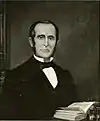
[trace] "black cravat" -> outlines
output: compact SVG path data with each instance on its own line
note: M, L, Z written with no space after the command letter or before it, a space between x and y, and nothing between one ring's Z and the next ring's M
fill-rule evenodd
M51 63L53 62L43 63L41 61L40 66L41 69L52 67L53 64Z

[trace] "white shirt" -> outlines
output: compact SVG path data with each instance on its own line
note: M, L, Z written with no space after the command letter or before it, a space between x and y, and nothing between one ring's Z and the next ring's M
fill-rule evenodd
M44 58L37 57L36 55L33 55L35 59L39 61L39 62L43 62L44 64ZM52 58L51 56L49 61L50 63L53 59L53 56Z
M55 71L52 67L47 67L49 68L45 68L42 70L48 79L53 88L57 88L56 87L58 83L57 77ZM44 62L44 59L36 56L35 54L34 57L34 58L39 61L42 62ZM50 59L50 63L53 59L53 58L52 56Z

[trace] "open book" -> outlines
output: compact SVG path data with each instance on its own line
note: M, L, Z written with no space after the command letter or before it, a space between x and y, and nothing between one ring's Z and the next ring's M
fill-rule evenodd
M56 111L54 115L54 118L61 119L63 119L71 121L79 121L85 119L86 119L88 112L89 114L90 109L94 110L92 109L94 109L94 105L98 103L99 102L92 101L94 102L77 102L73 103L67 107L61 107L57 110Z

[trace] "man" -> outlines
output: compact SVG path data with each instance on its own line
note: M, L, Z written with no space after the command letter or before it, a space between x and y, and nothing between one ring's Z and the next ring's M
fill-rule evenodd
M56 109L59 107L67 106L72 102L76 100L76 93L75 86L73 82L73 80L69 72L64 70L53 62L53 56L55 52L57 44L59 40L59 32L57 27L53 22L49 21L39 21L31 25L29 32L29 41L31 48L32 46L33 53L32 57L24 63L16 68L8 72L6 79L3 86L3 92L4 98L3 96L4 101L3 101L5 105L3 111L5 108L5 114L2 113L2 117L4 116L9 119L50 119L52 118L54 114Z

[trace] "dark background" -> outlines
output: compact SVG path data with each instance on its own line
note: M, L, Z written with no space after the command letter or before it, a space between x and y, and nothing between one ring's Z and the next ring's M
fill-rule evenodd
M7 21L7 39L9 43L8 45L10 49L9 53L10 55L10 68L14 68L21 64L25 61L31 56L32 52L31 48L29 47L28 38L28 33L30 25L35 21L39 20L43 20L47 19L51 20L55 22L59 28L60 32L60 41L58 45L57 50L55 57L55 62L61 66L65 69L69 69L73 77L78 88L78 89L80 100L100 100L99 91L100 87L99 76L99 2L93 1L95 2L73 2L56 2L45 1L43 2L32 2L34 1L28 2L17 2L10 1L6 3Z

